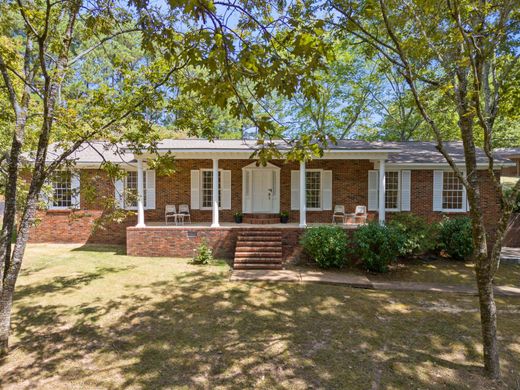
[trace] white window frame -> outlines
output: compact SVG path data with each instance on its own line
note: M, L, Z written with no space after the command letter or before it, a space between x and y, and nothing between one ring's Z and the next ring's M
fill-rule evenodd
M138 174L136 169L127 169L126 172L123 182L123 199L124 209L127 210L137 210L137 203L136 206L127 206L126 201L126 196L128 188L127 184L128 174L131 172ZM146 194L147 190L146 183L147 182L146 177L147 175L146 170L143 170L143 193L145 196L144 200L143 198L143 203L146 209ZM137 187L135 191L138 191Z
M199 169L200 174L199 175L199 209L202 210L212 210L212 206L206 207L203 206L204 199L203 176L203 172L211 172L212 176L213 174L213 170L209 168L202 168L204 169ZM219 210L223 210L222 203L222 189L222 171L224 170L219 168ZM214 187L211 187L211 193L213 192L212 188Z
M66 173L70 175L69 178L69 183L70 187L68 190L68 194L70 198L70 205L68 206L55 206L54 203L54 194L55 196L54 189L54 176L50 177L51 196L48 203L48 209L51 210L69 210L74 208L73 199L73 189L72 187L73 173L69 171L57 171L53 174L61 174Z
M392 172L397 172L398 176L398 182L397 199L397 203L398 207L396 208L387 208L386 205L386 196L388 192L385 187L385 211L393 212L397 212L401 211L401 205L402 201L401 196L401 185L402 187L401 180L401 170L393 169L391 170L386 170L385 172L385 177L388 172L389 173ZM386 176L385 179L385 186L387 181L386 180Z
M454 209L452 208L446 208L442 207L442 212L451 213L463 213L467 212L467 199L466 190L463 184L461 182L462 190L462 204L461 208ZM441 206L445 205L444 204L444 178L447 173L452 173L460 182L460 180L454 171L450 170L444 170L443 173L441 199Z
M308 211L322 211L323 209L323 169L306 169L306 173L309 172L319 172L320 174L320 187L319 192L320 200L319 198L320 207L316 208L306 207L307 212ZM307 178L305 182L305 188L307 192ZM306 202L308 201L308 197L306 195Z

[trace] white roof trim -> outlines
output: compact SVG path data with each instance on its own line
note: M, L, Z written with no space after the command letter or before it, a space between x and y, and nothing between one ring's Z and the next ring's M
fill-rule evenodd
M394 163L386 162L385 166L395 168L421 169L429 169L448 168L451 166L447 162L441 163ZM515 166L517 165L514 163L496 163L493 165L497 168ZM478 169L487 169L489 165L486 163L478 163L477 166ZM456 162L457 165L464 165L464 162L458 161L460 162ZM465 169L465 165L463 168Z

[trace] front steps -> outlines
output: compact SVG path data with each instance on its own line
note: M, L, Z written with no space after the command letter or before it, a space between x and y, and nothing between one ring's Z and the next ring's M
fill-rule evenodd
M282 269L282 243L281 230L246 230L239 233L237 240L234 261L234 269Z
M243 218L243 223L252 224L275 224L280 223L280 218L278 214L258 214L254 213L256 214L245 214Z

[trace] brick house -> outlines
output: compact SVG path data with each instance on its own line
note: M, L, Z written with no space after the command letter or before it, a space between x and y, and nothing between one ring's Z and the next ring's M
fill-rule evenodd
M520 177L520 148L500 148L502 149L497 149L496 153L501 157L511 160L514 164L511 166L505 166L501 172L502 176L515 176Z
M170 176L161 176L147 166L148 154L134 155L123 146L116 151L99 142L91 143L79 149L74 155L75 167L72 172L60 172L52 181L53 196L47 199L48 209L39 211L38 222L31 231L31 242L60 242L126 244L128 255L149 256L191 256L195 248L204 240L213 248L217 256L232 258L240 240L250 243L255 240L266 243L266 252L278 253L283 260L297 259L300 253L298 238L306 226L319 223L331 223L335 205L343 205L347 213L352 213L357 205L366 205L370 219L383 222L396 213L409 212L423 216L431 221L438 220L444 215L464 215L468 211L465 189L431 142L393 142L387 143L344 140L324 151L324 156L305 163L272 160L265 167L250 158L255 148L254 141L232 140L192 140L164 140L157 145L158 153L172 153L176 159L175 172ZM485 183L482 196L486 220L491 228L496 222L498 208L484 154L478 151L479 173ZM181 225L165 224L165 205L189 205L192 222ZM114 200L117 206L130 212L123 221L104 224L103 228L93 229L94 223L108 213L106 199ZM112 180L99 168L103 159L118 164L127 172L122 180ZM450 154L464 167L462 143L447 143ZM513 165L509 159L497 158L495 175L499 176L501 168ZM246 223L235 224L232 219L235 212L244 213ZM289 212L289 224L279 224L279 214L283 211ZM281 142L277 147L283 152L285 147ZM136 194L132 200L127 197L131 193ZM256 254L262 249L252 248ZM257 222L271 223L258 226ZM268 247L276 241L277 247ZM347 230L357 227L346 225Z

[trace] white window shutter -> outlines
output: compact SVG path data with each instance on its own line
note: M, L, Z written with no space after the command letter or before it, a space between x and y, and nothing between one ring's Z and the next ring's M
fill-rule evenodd
M199 209L200 207L200 197L199 195L200 191L200 171L198 170L191 170L191 209Z
M402 170L401 173L401 211L411 211L411 170Z
M146 202L145 209L156 209L156 177L155 170L146 170L145 178L146 182L145 188L146 194Z
M443 171L439 170L435 170L433 173L433 211L442 211L442 207L443 183Z
M221 176L222 174L221 181L221 191L222 197L221 204L221 208L226 210L230 210L231 208L231 171L229 170L220 171Z
M75 208L79 209L80 207L80 176L79 172L76 172L71 174L71 208Z
M332 210L332 170L326 170L322 172L322 195L323 197L322 202L322 206L323 210Z
M379 208L378 188L379 186L379 174L377 170L369 170L368 173L368 210L373 211L377 211Z
M126 208L125 207L124 202L124 179L116 179L114 183L115 189L115 200L116 206L117 206L122 209Z
M299 189L300 171L298 170L292 170L291 173L291 210L298 210L300 209L300 205L299 203L300 199Z

